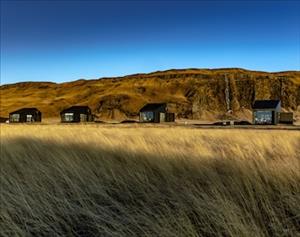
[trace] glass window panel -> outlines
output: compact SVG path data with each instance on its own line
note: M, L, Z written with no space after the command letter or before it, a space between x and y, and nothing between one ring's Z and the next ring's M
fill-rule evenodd
M272 111L257 111L254 113L255 117L255 123L258 124L272 124Z
M26 121L28 122L32 122L32 115L26 115Z
M20 116L20 114L12 114L11 117L11 121L14 122L19 122Z
M72 113L65 113L64 116L64 121L73 121L73 118L74 114Z
M154 121L154 113L152 112L142 112L141 115L141 120L146 122L153 121Z

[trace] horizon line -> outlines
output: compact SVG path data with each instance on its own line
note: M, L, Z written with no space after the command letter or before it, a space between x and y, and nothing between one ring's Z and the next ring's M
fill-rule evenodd
M3 84L2 84L0 80L0 87L5 86L18 84L25 83L47 83L58 84L69 83L83 80L88 81L106 79L112 79L128 77L142 75L148 75L157 73L161 73L171 71L175 71L196 70L212 70L210 71L219 70L240 70L252 72L265 73L275 74L282 73L296 72L300 72L300 68L299 70L294 69L279 71L265 71L252 69L248 69L239 67L219 67L221 68L215 67L217 68L173 68L162 70L153 71L147 72L139 72L135 73L116 76L104 76L96 78L86 78L72 79L68 81L57 82L49 81L22 81Z

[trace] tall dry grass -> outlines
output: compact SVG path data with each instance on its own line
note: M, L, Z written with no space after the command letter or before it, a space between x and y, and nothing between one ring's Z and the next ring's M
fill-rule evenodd
M7 236L300 236L300 133L296 131L215 130L206 130L182 128L112 127L89 125L46 125L42 126L20 125L3 125L1 129L1 189L0 236Z

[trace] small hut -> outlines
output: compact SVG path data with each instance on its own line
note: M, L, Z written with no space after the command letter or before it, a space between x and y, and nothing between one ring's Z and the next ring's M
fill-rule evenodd
M175 115L174 113L170 113L168 112L168 108L166 103L150 103L145 105L140 109L139 114L140 122L152 122L156 123L165 122L174 122L175 120Z
M279 120L279 115L281 108L281 101L279 100L256 100L253 105L252 107L253 111L253 124L274 125L278 124Z
M293 112L280 112L279 115L279 123L282 124L293 124Z
M72 107L65 109L64 110L60 112L61 120L61 122L92 122L93 120L93 116L91 110L88 106L72 106Z
M33 122L41 122L42 113L36 108L22 108L9 114L9 122L12 123L16 123Z

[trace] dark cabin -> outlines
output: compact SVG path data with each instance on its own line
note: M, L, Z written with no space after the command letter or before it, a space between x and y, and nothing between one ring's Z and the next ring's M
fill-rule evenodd
M166 103L150 103L145 105L140 109L139 114L140 122L151 122L155 123L166 122L174 122L175 120L175 115L174 113L170 113L168 112L168 108Z
M61 118L61 122L92 122L93 120L93 116L91 110L88 106L72 106L72 107L65 109L60 113Z
M41 117L42 117L41 113L38 109L34 108L22 108L9 114L9 122L12 123L16 123L35 122L41 122Z
M279 115L279 123L282 124L288 124L292 125L294 120L293 119L293 112L280 112Z
M253 111L253 124L275 125L278 124L279 120L279 115L281 108L281 104L280 100L256 100L253 105L252 107Z

